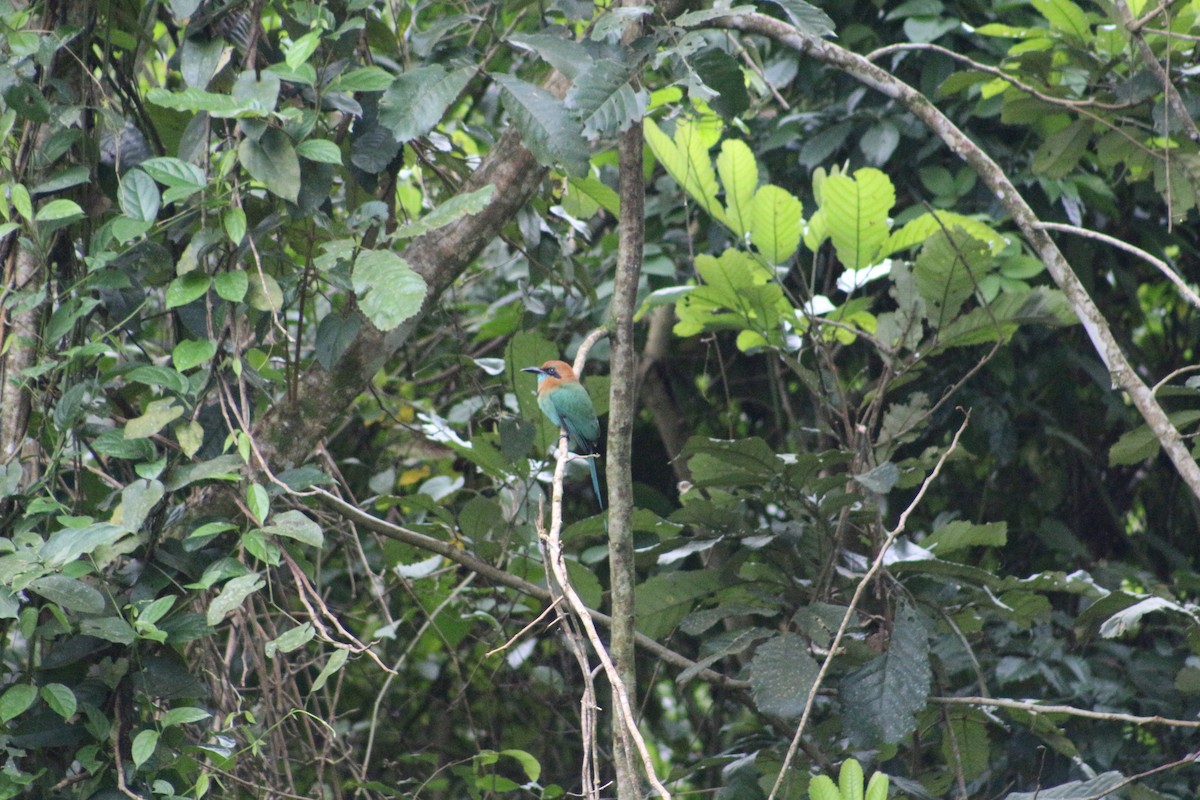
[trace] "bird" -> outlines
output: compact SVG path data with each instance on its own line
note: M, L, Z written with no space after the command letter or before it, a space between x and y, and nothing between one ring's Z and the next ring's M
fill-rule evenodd
M550 360L538 367L525 367L522 371L538 375L537 393L539 409L555 425L567 431L572 451L586 457L600 511L604 510L595 457L599 455L599 422L590 397L570 365L560 360Z

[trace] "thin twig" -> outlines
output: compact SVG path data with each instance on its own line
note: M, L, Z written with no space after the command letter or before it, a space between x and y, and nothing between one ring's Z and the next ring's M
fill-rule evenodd
M857 612L857 607L864 593L882 567L885 556L896 539L906 528L908 519L923 499L928 489L939 475L943 466L949 457L957 448L960 438L969 423L970 415L967 411L949 446L940 456L934 468L922 483L916 495L900 516L896 525L886 536L870 567L858 583L827 653L809 690L801 717L768 799L772 800L776 798L798 749L805 729L811 716L816 697L837 653L851 621Z
M1147 725L1154 724L1170 727L1200 729L1200 721L1168 718L1157 716L1140 716L1117 712L1101 712L1065 705L1047 705L1039 702L974 696L962 697L935 697L928 698L929 702L947 705L964 705L1012 709L1032 714L1059 714L1097 720L1120 722L1137 725Z

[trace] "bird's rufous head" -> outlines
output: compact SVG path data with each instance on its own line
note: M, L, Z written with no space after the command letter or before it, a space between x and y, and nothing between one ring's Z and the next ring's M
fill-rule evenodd
M523 368L522 371L537 374L540 382L547 379L551 379L557 382L565 382L576 381L577 377L572 367L564 361L558 360L550 360L538 367L531 367Z

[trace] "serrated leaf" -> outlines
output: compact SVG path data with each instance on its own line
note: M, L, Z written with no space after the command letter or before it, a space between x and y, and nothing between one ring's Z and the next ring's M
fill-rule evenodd
M727 224L738 237L742 237L751 229L754 199L758 183L758 165L751 150L742 140L728 139L722 142L721 151L716 160L717 172L725 193L725 215Z
M750 239L766 260L773 264L782 264L790 260L798 248L803 233L802 204L797 198L782 188L769 184L758 189L754 196L751 212Z
M589 155L584 138L582 124L550 93L510 75L498 74L493 78L503 91L504 106L521 134L522 142L543 166L561 165L568 174L579 176L586 174Z
M809 796L810 800L841 800L841 795L837 786L829 776L823 775L818 775L813 778L809 785Z
M611 136L626 130L634 123L641 120L645 114L648 102L648 94L643 90L635 90L629 81L630 71L626 65L610 60L602 60L577 78L574 86L564 99L566 107L575 111L583 124L583 136L590 139L600 136Z
M352 275L352 284L360 304L360 309L376 327L385 332L393 329L416 314L420 309L428 291L428 286L422 277L414 271L406 261L390 250L368 250L360 252L355 259Z
M265 583L257 573L253 573L232 578L224 585L218 595L212 602L207 610L206 621L209 626L216 626L223 620L228 613L240 607L247 597L263 587Z
M280 128L268 127L258 139L244 138L238 148L238 159L253 178L263 184L269 191L286 200L296 203L300 188L301 174L298 156L288 136Z
M395 141L402 143L427 134L440 122L450 104L454 102L473 76L475 69L468 67L448 71L441 66L431 65L407 71L395 79L379 99L378 122L392 132Z
M539 33L524 33L512 35L507 39L510 43L533 50L545 61L572 81L580 74L587 74L595 64L594 60L585 47L575 41L551 34Z
M916 713L923 708L929 693L931 678L928 636L923 619L919 612L907 603L898 606L887 651L844 678L838 691L843 704L843 728L855 746L877 747L898 742L916 728Z
M1157 455L1161 446L1159 439L1147 425L1142 425L1133 430L1125 432L1109 450L1109 466L1138 464ZM1185 410L1169 413L1168 417L1175 429L1181 429L1191 425L1200 419L1200 410Z
M827 36L834 33L835 26L832 20L824 11L802 0L771 0L783 8L795 28L803 35L815 38Z
M184 410L182 406L177 405L173 399L165 398L151 401L141 416L128 420L124 428L124 439L131 439L147 438L156 434L165 426L183 414Z
M817 677L818 668L808 651L807 644L803 638L795 634L785 633L771 639L758 647L751 664L751 686L756 706L765 714L786 719L799 718L803 712L808 693Z
M138 168L125 173L120 182L119 201L122 212L125 216L140 222L152 222L156 220L161 204L161 198L156 184L151 176Z
M172 362L176 370L183 372L211 360L217 349L216 343L210 340L184 340L176 345L172 353Z
M881 171L871 168L858 169L852 178L845 175L831 175L823 181L821 192L821 208L824 213L824 221L840 260L847 269L857 270L876 263L882 246L888 237L889 229L888 215L895 202L895 192L890 180Z
M863 800L864 776L860 763L855 758L849 758L844 761L840 770L838 784L842 800Z
M865 796L865 800L887 800L889 781L889 776L881 772L875 772L868 783Z
M1052 134L1042 143L1034 154L1031 169L1037 174L1053 179L1063 178L1071 172L1088 149L1093 125L1091 120L1081 119Z

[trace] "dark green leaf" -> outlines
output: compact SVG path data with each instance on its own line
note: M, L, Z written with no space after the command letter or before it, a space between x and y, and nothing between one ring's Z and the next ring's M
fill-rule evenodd
M723 50L714 47L703 50L695 54L689 62L706 86L717 95L709 101L710 106L725 118L730 119L740 116L749 106L749 95L745 86L745 78L739 63Z
M553 95L540 88L527 83L511 75L500 74L493 77L502 89L505 107L521 134L522 141L544 167L561 165L571 176L586 174L589 155L584 139L582 126Z
M5 723L24 713L33 703L37 696L37 688L30 684L15 684L7 689L0 697L0 723Z
M128 645L133 644L137 637L132 627L121 617L108 617L85 619L80 624L80 632L85 635L92 636L117 644Z
M1003 522L987 524L975 524L964 521L953 521L939 528L920 542L922 547L936 553L939 557L974 546L1003 547L1007 542L1007 525Z
M637 625L640 631L651 638L659 639L668 635L690 611L697 600L712 593L720 586L720 576L711 571L682 571L661 574L652 577L636 587L635 602Z
M802 0L771 0L783 8L792 23L802 35L818 38L833 34L835 26L832 20L824 11Z
M924 707L931 683L928 636L923 616L909 603L902 603L897 609L887 651L843 679L838 690L843 708L843 728L855 746L874 747L897 743L916 728L916 713Z
M579 77L565 99L566 107L575 111L583 123L583 135L588 138L599 136L610 136L624 131L644 116L648 101L648 94L642 90L635 90L629 82L630 70L626 64L604 59Z
M1118 772L1109 771L1085 781L1074 781L1049 788L1040 788L1031 792L1016 792L1007 794L1003 800L1086 800L1107 796L1109 791L1126 782L1125 776Z
M794 634L785 633L777 636L758 647L751 664L751 683L755 704L763 713L787 719L799 718L803 711L808 693L817 677L818 667L809 653L807 644L803 638Z
M582 75L586 78L595 63L585 47L575 41L551 34L539 33L519 33L508 37L511 43L534 50L544 60L568 78L574 81Z
M405 142L429 133L440 121L448 108L457 98L474 75L474 69L467 67L449 71L440 66L432 65L407 71L394 80L380 98L378 115L379 123L390 131L396 142Z
M290 140L282 130L273 127L267 129L258 140L244 138L238 148L239 159L253 178L262 183L269 191L286 200L296 202L300 188L300 169L299 160Z
M94 614L102 613L106 605L104 597L99 591L77 579L62 575L48 575L37 579L29 584L28 589L50 601L70 610Z

